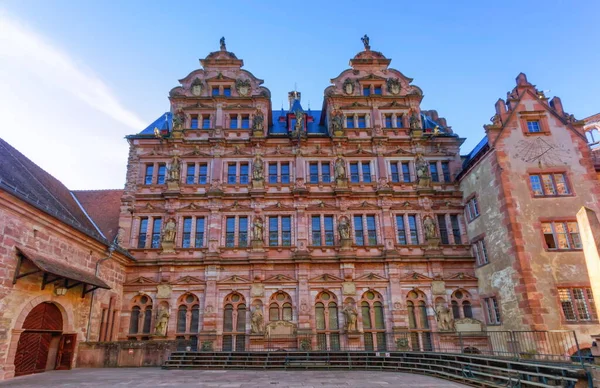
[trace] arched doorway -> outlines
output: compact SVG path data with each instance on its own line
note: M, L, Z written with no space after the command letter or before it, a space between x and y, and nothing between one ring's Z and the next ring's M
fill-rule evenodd
M15 376L39 373L51 369L70 369L75 343L75 334L62 335L63 329L63 317L61 312L55 304L48 302L39 304L31 310L25 319L22 327L23 331L20 336L15 357Z

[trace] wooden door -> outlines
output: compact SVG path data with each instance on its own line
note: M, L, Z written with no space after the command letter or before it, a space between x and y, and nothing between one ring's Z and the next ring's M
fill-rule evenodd
M56 366L55 369L60 370L66 370L71 369L72 362L75 350L76 340L76 334L65 334L61 336L56 362Z
M32 332L25 331L21 334L17 348L17 352L15 356L15 376L28 375L26 374L39 373L45 371L47 362L50 344L52 337L52 333Z

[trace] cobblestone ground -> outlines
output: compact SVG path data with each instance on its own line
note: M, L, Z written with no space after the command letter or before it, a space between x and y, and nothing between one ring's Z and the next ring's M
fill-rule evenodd
M53 371L40 374L19 377L0 383L0 388L13 387L45 387L49 388L102 387L187 387L220 388L281 388L304 387L325 388L371 387L452 388L467 387L463 385L427 376L392 372L352 371L282 371L272 370L268 371L220 370L164 370L157 368L121 368L117 369L77 369L70 371Z

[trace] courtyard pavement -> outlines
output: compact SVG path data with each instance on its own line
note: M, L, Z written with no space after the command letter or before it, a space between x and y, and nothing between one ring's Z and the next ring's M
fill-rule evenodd
M0 382L0 388L13 387L45 387L49 388L102 387L187 387L220 388L278 388L307 387L322 388L374 387L449 388L460 388L464 385L427 376L393 372L355 371L291 371L271 370L267 371L243 370L164 370L157 368L106 368L104 369L77 369L69 371L52 371L39 374L19 377L6 381Z

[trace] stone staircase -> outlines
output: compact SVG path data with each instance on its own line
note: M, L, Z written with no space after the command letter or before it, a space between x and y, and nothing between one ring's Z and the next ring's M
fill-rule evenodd
M508 359L459 354L419 352L312 352L290 351L260 352L189 352L173 352L163 366L164 369L275 369L298 370L318 369L375 370L423 374L460 382L471 386L520 388L531 387L574 387L578 380L585 387L587 376L581 365L516 361Z

